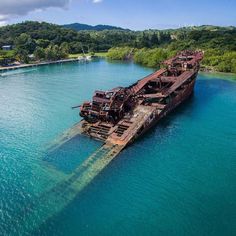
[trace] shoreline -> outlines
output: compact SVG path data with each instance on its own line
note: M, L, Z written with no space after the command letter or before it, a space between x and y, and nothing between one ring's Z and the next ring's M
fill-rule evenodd
M230 76L228 75L236 76L236 73L228 72L224 72L212 70L201 70L200 68L199 72L209 74L215 74L226 75Z
M79 59L75 59L75 58L73 59L65 59L53 61L39 62L39 63L23 64L17 65L6 67L0 67L0 72L5 72L9 71L14 70L25 68L35 67L39 66L43 66L47 65L54 64L66 63L79 61Z
M77 58L70 58L68 59L64 59L53 61L48 61L36 63L26 64L22 64L13 66L5 67L0 67L0 73L14 70L26 68L36 67L40 66L44 66L54 64L67 63L79 61L81 60ZM236 73L227 72L223 72L212 70L205 70L205 68L203 69L200 68L199 72L201 73L208 74L217 74L223 76L231 76L229 75L236 77ZM233 80L235 80L234 77ZM99 57L101 56L96 56ZM121 60L116 60L119 61ZM102 58L104 58L103 56Z
M236 82L236 74L232 73L218 72L213 72L199 71L199 74L204 75L204 76L212 78L212 75L214 78L214 76L218 79L229 80L235 82Z

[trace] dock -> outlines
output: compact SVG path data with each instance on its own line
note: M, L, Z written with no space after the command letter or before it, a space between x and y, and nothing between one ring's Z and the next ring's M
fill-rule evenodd
M5 72L19 69L28 68L36 67L40 66L44 66L53 64L57 64L73 62L80 61L79 57L78 59L67 59L52 61L41 62L39 63L23 64L17 65L5 67L0 67L0 73L3 72Z

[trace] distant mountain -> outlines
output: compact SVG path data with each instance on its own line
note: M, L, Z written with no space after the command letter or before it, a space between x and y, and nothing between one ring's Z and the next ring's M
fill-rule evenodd
M128 30L126 29L122 29L124 28L114 26L106 25L98 25L94 26L86 24L77 23L74 23L70 24L62 25L62 27L75 30L77 31L86 30L96 31L109 30Z

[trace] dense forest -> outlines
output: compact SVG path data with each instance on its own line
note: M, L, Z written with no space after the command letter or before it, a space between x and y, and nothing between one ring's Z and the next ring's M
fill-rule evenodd
M161 61L181 50L186 49L201 49L206 53L202 64L208 69L213 69L219 71L236 73L236 27L219 27L211 26L189 27L166 30L155 30L135 31L119 29L93 30L82 30L78 31L61 26L42 22L43 23L27 21L28 22L0 27L0 48L4 45L13 45L14 49L8 52L0 50L0 63L3 64L15 59L22 62L27 63L31 60L29 55L34 55L35 60L53 60L66 58L68 54L102 52L108 51L108 58L118 60L132 59L137 63L151 67L158 67Z
M231 72L236 73L236 27L227 27L201 26L203 27L187 28L183 28L175 30L170 30L162 31L167 35L163 38L156 40L152 40L157 37L154 35L159 35L159 31L146 31L142 32L143 35L142 40L142 44L146 44L145 46L129 45L121 47L113 47L108 52L108 57L112 59L124 60L130 58L132 53L132 57L135 62L150 67L156 67L160 66L160 62L175 54L179 51L186 49L198 49L204 51L204 59L202 62L203 69L208 70L212 70L224 72Z

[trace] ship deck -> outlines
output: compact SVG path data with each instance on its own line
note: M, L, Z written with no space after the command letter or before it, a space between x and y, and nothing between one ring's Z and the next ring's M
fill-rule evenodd
M143 125L143 128L153 113L156 109L155 107L151 106L138 105L133 112L129 119L125 118L123 119L117 124L115 129L113 133L108 137L107 142L110 143L120 145L127 145L138 133L138 132Z

